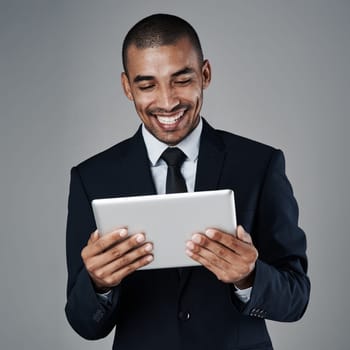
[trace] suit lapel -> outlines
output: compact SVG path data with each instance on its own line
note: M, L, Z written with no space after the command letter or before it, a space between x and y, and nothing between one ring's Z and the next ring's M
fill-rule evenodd
M156 194L155 188L150 168L150 164L145 144L142 136L141 127L140 127L135 135L131 139L122 161L122 171L125 171L125 177L124 181L126 195L149 195Z
M203 127L200 144L196 176L195 191L199 191L214 190L218 188L221 173L225 157L225 151L223 142L212 127L203 119Z

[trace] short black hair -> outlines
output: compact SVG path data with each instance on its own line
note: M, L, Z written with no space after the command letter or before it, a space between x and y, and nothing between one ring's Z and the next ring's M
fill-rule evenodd
M174 15L166 14L154 14L145 18L144 18L135 24L128 32L124 40L122 50L122 59L124 71L127 73L127 51L130 46L133 45L140 49L147 48L156 47L175 44L179 39L188 38L197 52L200 63L203 62L203 53L199 38L195 30L188 22L181 18Z

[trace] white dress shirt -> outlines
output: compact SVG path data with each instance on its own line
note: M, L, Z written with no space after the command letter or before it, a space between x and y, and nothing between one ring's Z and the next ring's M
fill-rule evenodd
M161 157L162 154L169 146L156 138L142 125L142 133L150 162L150 167L157 194L164 194L166 191L167 164ZM200 137L203 123L201 119L197 126L186 138L176 145L186 156L186 158L181 167L181 172L185 180L188 192L194 192L199 147Z

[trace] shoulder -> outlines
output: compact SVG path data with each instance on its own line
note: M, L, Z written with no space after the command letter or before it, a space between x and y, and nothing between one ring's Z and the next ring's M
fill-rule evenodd
M276 166L282 169L285 168L283 151L266 144L245 137L221 130L216 130L223 143L226 155L226 163L229 167L235 165L239 164L246 172L250 172L255 175L260 173L263 174L268 168Z
M220 136L224 143L227 147L239 147L248 150L263 152L268 152L266 153L272 152L277 149L272 146L246 137L222 130L216 130L216 131Z
M229 155L231 154L237 157L242 157L252 159L263 158L267 158L271 157L275 152L279 153L280 151L274 147L258 141L239 135L233 133L228 131L213 128L205 121L203 131L203 137L208 139L210 143L215 143L218 147Z

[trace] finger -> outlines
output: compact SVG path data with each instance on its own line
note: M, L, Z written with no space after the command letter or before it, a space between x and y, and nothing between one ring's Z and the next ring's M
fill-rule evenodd
M129 237L129 238L123 240L116 243L101 253L97 254L93 256L90 256L84 260L87 269L90 273L94 274L103 267L107 265L113 261L118 259L122 257L129 251L134 249L142 244L145 240L145 236L143 233L139 233Z
M250 264L255 262L258 256L257 250L253 244L248 244L239 240L231 235L226 234L220 231L213 230L214 232L213 238L219 240L213 240L205 235L199 234L195 234L192 236L192 240L187 243L187 248L198 254L203 256L204 252L207 250L213 253L218 257L224 260L230 264L236 266L241 263Z
M194 234L191 241L188 241L186 245L188 249L189 249L193 252L198 254L204 256L206 255L205 251L211 252L215 256L227 261L227 262L232 263L233 258L232 255L238 255L230 249L226 247L220 243L213 241L209 239L205 236L198 234Z
M237 255L231 255L235 259L230 263L220 257L217 256L208 250L202 249L198 252L188 249L186 252L189 257L201 264L216 275L218 279L226 283L234 283L241 280L251 273L255 265L255 261L251 261L248 263L243 259Z
M111 232L107 234L100 237L89 246L87 247L89 248L86 253L88 257L95 256L102 253L109 248L126 237L128 233L126 229L122 228Z
M98 230L96 229L90 236L88 241L88 245L92 244L93 243L98 240L99 236Z
M233 271L238 270L236 271L246 270L246 266L251 264L251 260L255 262L255 249L252 245L248 247L252 250L241 256L227 247L217 242L213 241L202 235L201 236L202 241L209 242L202 245L196 244L191 241L187 242L187 247L193 254L197 255L206 260L209 264L228 271L232 270ZM196 240L196 237L193 238Z
M152 259L154 259L152 255L147 255L131 263L116 271L108 276L103 280L99 283L105 287L113 287L118 285L124 278L132 273L138 269L148 264L154 260Z
M244 228L240 225L239 225L236 230L237 238L246 243L251 244L252 244L252 240L250 234L244 230Z
M127 266L134 263L137 260L151 254L153 247L152 243L147 243L137 248L124 255L119 258L115 259L109 263L102 267L97 271L95 273L96 277L100 279L104 279L113 274L119 270L123 269Z
M215 260L209 260L203 256L190 250L186 250L187 255L191 258L199 263L216 275L217 278L222 281L226 283L233 283L230 281L235 280L229 276L226 272L227 271L231 271L232 275L233 274L232 267L226 262L222 260L219 264L218 260L214 259Z
M213 248L214 245L219 245L216 243L212 242L211 246L212 250L202 246L196 245L191 241L187 243L187 249L191 251L195 256L199 256L207 261L212 265L222 268L224 263L228 263L230 262L228 258L227 257L228 253L233 254L232 251L230 251L222 246L219 248L220 247ZM214 251L218 251L221 253L219 254L218 254Z
M145 242L146 238L144 234L142 233L138 233L116 244L104 252L103 256L101 256L106 264L117 259L126 255L129 251L133 250L138 247Z
M208 237L209 239L202 238L203 244L204 245L206 246L210 244L210 241L215 241L219 243L228 248L234 252L240 255L244 255L247 251L249 249L249 245L245 242L241 240L237 237L231 234L226 233L215 229L209 229L205 232L205 236L202 235L202 237Z

